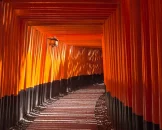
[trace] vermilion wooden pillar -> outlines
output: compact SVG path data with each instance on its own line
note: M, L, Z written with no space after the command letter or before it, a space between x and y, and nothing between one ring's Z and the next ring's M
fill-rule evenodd
M152 96L152 87L151 72L150 49L150 37L149 18L149 4L147 0L143 0L140 2L141 6L141 32L142 40L141 38L142 46L142 51L143 49L142 56L142 70L143 87L144 88L143 91L143 114L145 123L144 124L144 128L147 129L152 129ZM154 44L156 44L155 42Z
M0 2L0 98L2 95L2 86L1 82L2 78L1 79L2 71L2 26L3 20L2 15L3 17L2 13L3 14L2 6L2 2Z
M155 2L155 6L154 9L155 7L156 26L155 26L157 34L156 39L157 37L157 52L158 68L158 79L159 87L158 85L159 99L159 117L160 127L162 130L162 79L161 81L162 77L162 43L161 45L162 41L162 7L161 9L162 1L160 0L155 0L157 1L153 1Z
M105 32L104 38L103 51L105 54L105 59L104 63L106 68L105 71L105 82L107 86L107 90L110 100L110 108L115 108L121 105L114 107L114 101L121 102L123 107L118 109L116 112L120 111L124 109L128 106L130 111L133 110L132 114L128 112L129 117L132 118L132 129L140 130L159 129L159 122L161 126L162 117L161 119L161 97L162 93L161 86L162 67L161 48L161 32L162 28L161 7L160 9L161 1L159 0L155 1L151 0L125 0L121 2L121 20L118 16L114 16L115 12L111 15L105 23L104 34ZM117 26L116 20L121 21L121 28ZM117 36L122 28L121 39ZM120 69L117 68L120 63ZM114 109L110 112L114 113ZM113 99L117 97L117 100ZM121 85L120 83L124 83Z
M130 0L130 43L131 48L132 60L130 61L132 66L132 103L133 117L135 122L133 123L132 121L132 124L136 127L133 127L137 130L142 129L143 125L142 123L143 107L143 100L141 100L143 97L143 92L142 75L142 51L141 34L141 25L140 18L141 20L140 13L141 10L140 5L140 0Z
M149 29L150 51L150 57L151 73L151 84L152 88L151 95L149 94L150 98L152 94L152 113L149 114L152 114L153 129L155 129L155 130L159 128L159 118L156 117L159 117L159 92L158 87L159 89L158 70L158 54L157 52L158 48L158 44L157 46L158 41L157 37L158 33L156 28L157 24L156 13L156 8L157 8L154 0L148 0L148 4L149 22ZM159 20L159 15L158 18Z
M2 111L1 113L2 109L2 99L1 101L2 93L2 12L3 14L2 6L2 2L0 2L0 121L2 120ZM1 124L2 122L0 122L0 125L1 126L3 125ZM1 130L1 127L0 128Z

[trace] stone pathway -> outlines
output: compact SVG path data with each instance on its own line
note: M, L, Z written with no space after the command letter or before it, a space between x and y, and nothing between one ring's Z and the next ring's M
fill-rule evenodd
M95 114L95 110L96 102L100 96L104 93L104 87L102 86L96 85L98 86L90 86L83 89L81 89L67 95L56 101L52 104L47 106L47 107L44 111L40 112L40 115L31 123L27 129L28 130L98 130L97 119L96 121Z
M107 111L105 99L106 99L105 94L104 86L96 84L96 85L89 86L70 93L69 94L62 97L58 97L54 98L43 104L43 106L40 106L28 115L24 119L20 121L18 125L12 128L11 130L64 130L113 130L113 128L111 122L107 113Z

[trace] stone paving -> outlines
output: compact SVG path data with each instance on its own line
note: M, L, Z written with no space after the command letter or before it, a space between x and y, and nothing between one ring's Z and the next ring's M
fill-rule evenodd
M40 106L40 111L36 110L36 111L31 113L25 119L20 122L18 126L13 128L12 130L20 129L35 130L99 130L113 130L112 124L107 115L107 110L105 102L105 94L104 86L102 85L93 85L91 86L85 87L83 88L70 93L67 95L58 98L52 99L41 107Z

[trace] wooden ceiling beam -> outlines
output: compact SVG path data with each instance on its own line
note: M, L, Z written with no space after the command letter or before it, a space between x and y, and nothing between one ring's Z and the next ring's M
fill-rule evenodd
M88 40L101 40L101 39L103 35L101 34L92 34L86 35L82 35L78 34L80 35L72 34L74 35L57 35L57 38L60 40L79 40L80 42L81 39ZM52 36L54 35L49 35Z
M33 10L18 9L14 10L16 12L14 13L21 14L37 14L46 13L50 14L55 13L53 14L57 14L61 13L59 14L63 13L61 14L68 13L75 13L73 14L80 13L89 13L92 14L90 13L94 14L92 13L100 14L104 14L111 13L115 11L114 9L104 10L98 10L100 9L92 10L77 10L79 9L75 10L68 10L70 9L67 10L63 9L59 10L51 9L47 9Z
M83 0L33 0L35 1L31 0L4 0L4 2L7 2L14 3L12 2L17 3L73 3L71 4L78 3L93 4L105 3L106 5L106 3L113 4L117 4L120 2L117 0L85 0L87 1Z
M64 8L64 9L66 8L71 9L69 8L74 9L79 9L77 8L82 9L113 9L117 7L117 4L111 4L107 3L95 4L91 3L93 4L85 4L87 3L78 4L72 3L74 4L70 3L63 3L65 4L59 3L11 3L13 7L13 8L17 9L21 8L20 9L24 8L22 9L43 9L41 8L48 9L46 8L57 9Z
M92 20L87 20L83 19L85 20L71 20L73 21L69 20L65 20L59 21L60 20L51 21L53 20L49 21L39 21L27 20L26 23L30 26L44 26L47 25L45 26L58 25L65 25L63 24L70 25L79 25L77 24L84 25L103 25L105 20L106 19Z
M47 21L52 21L50 22L54 21L52 22L57 21L61 21L59 22L63 21L61 22L66 21L81 20L79 21L84 20L90 20L88 21L94 20L98 20L102 19L106 20L107 17L90 17L86 16L88 17L42 17L38 18L34 17L28 18L30 17L19 17L22 19L26 21L42 21L46 22Z
M39 31L49 36L54 36L58 37L59 41L69 45L89 47L97 48L101 48L102 44L103 25L105 21L116 9L119 3L118 0L4 0L2 1L7 2L11 5L14 12L18 19L19 19L23 22L27 23L28 26L33 26L33 28L35 28Z
M75 16L69 16L71 15L63 16L64 15L60 16L61 15L57 16L55 15L51 16L53 15L46 16L42 17L44 16L38 16L35 15L31 16L21 16L20 18L25 20L26 19L35 20L33 19L38 20L39 19L40 20L44 19L43 20L45 19L45 21L50 20L58 19L61 20L65 20L63 19L67 20L65 19L73 20L77 19L78 20L84 19L82 20L87 19L92 20L93 19L97 19L95 20L100 19L105 19L109 17L109 15L105 16L90 16L86 15L85 17L85 15Z

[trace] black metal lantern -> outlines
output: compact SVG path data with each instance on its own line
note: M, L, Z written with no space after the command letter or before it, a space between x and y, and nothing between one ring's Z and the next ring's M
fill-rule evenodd
M53 47L58 46L58 42L59 42L57 38L53 37L52 38L48 38L48 42L49 46Z

